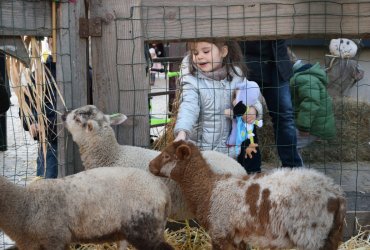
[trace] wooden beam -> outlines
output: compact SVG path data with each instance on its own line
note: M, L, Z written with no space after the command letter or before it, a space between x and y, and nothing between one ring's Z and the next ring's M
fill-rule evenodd
M16 58L21 61L22 61L28 68L30 64L30 60L28 52L22 39L21 36L1 36L0 34L0 50L9 55Z
M31 36L50 36L52 31L51 26L51 0L32 0L34 1L26 0L11 0L13 1L5 0L0 0L0 34L4 36L30 35Z
M162 40L169 41L184 41L197 38L220 37L229 37L248 40L262 39L293 38L330 38L337 37L366 38L370 37L370 1L349 1L345 0L331 1L312 1L290 0L268 1L252 1L247 3L241 0L227 1L211 0L195 1L185 0L159 1L143 0L141 6L134 6L142 11L143 31L145 40L152 41Z
M85 10L85 1L77 1L73 4L64 1L59 3L58 31L57 38L57 84L65 100L66 104L68 110L87 104L87 46L88 46L87 39L81 39L78 34L78 20L82 17L86 17ZM78 147L73 141L71 135L63 127L62 122L58 115L58 131L61 131L58 137L58 166L59 176L64 176L76 173L83 170ZM66 110L61 101L57 99L57 108L62 113Z
M91 47L93 67L93 102L98 108L107 113L114 112L123 112L129 119L120 126L116 127L118 143L145 147L149 146L150 139L149 134L149 113L148 102L149 82L145 72L147 66L144 55L144 40L142 34L142 19L139 9L131 7L141 3L139 0L92 0L90 8L91 18L99 17L102 18L102 37L91 37ZM131 11L134 11L135 19L130 19Z

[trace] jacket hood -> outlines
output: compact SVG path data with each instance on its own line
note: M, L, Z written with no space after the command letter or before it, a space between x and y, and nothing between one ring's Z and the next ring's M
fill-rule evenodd
M327 85L328 83L327 76L326 72L322 69L319 63L317 63L307 69L300 71L299 68L294 71L294 74L293 78L297 78L298 76L303 77L301 76L311 77L315 77L319 79L324 85ZM305 65L301 66L304 67L304 66Z

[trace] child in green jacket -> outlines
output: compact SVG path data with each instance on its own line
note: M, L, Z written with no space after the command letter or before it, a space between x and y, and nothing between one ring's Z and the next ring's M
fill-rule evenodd
M326 72L320 67L319 62L313 65L309 64L303 64L301 60L298 60L293 66L293 70L294 74L290 81L291 92L297 130L297 148L300 149L310 144L318 139L326 140L334 138L336 134L335 121L332 104L332 100L327 91L328 78Z

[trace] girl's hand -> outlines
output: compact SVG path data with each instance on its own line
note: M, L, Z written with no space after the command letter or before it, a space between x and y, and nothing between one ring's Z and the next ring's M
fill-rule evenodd
M247 114L244 114L243 117L244 122L249 123L247 124L251 124L256 120L257 116L257 111L255 107L251 106L250 106Z
M39 131L38 126L37 124L31 124L29 130L30 134L32 137L33 138L37 138L38 136Z
M175 139L174 138L174 142L182 140L186 140L186 132L184 131L180 131L177 135Z

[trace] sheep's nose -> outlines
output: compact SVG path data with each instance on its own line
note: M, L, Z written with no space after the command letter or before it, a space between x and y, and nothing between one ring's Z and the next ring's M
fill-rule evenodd
M67 115L71 112L68 111L65 111L64 114L63 113L61 117L62 121L64 121L65 123Z
M159 174L159 171L156 167L155 169L155 165L151 162L149 164L149 170L152 174L156 175Z

